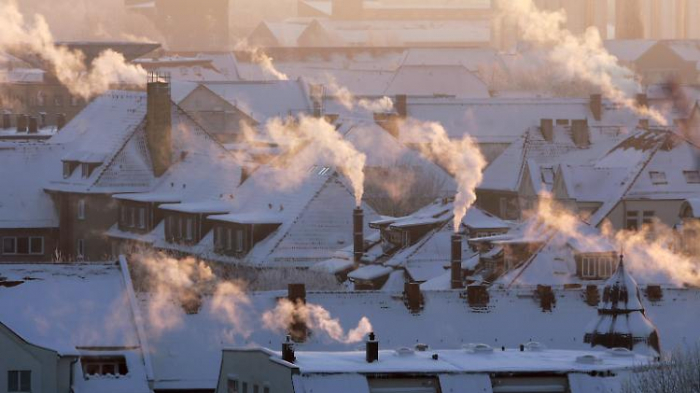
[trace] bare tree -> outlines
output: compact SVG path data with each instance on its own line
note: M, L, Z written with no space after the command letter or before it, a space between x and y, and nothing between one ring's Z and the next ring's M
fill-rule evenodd
M690 348L680 349L673 352L667 359L660 363L654 363L640 367L623 385L622 393L696 393L700 392L700 345L696 345Z

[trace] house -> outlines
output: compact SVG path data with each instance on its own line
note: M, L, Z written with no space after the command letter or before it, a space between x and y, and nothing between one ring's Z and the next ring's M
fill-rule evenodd
M639 75L645 85L673 82L684 84L696 84L698 80L698 65L700 61L700 43L694 40L615 40L613 41L606 41L605 46L609 52L617 57Z
M610 392L620 392L623 380L634 373L634 367L641 362L650 362L649 358L618 349L609 352L573 351L544 349L542 344L532 342L518 349L494 348L486 344L468 344L462 349L432 349L424 344L416 344L415 348L404 347L393 350L379 350L380 343L374 334L370 332L365 351L336 352L295 351L292 343L283 343L282 353L265 348L224 349L216 392L255 390L265 392L360 392L393 391L448 392L458 391L473 392L527 391L536 386L539 391L564 392L588 392L603 388Z
M86 264L7 264L0 266L0 345L3 355L0 359L0 379L8 391L27 392L31 391L70 392L84 392L101 391L151 393L148 381L152 378L147 344L137 325L138 315L130 277L123 264L90 263Z
M47 143L52 146L63 147L66 153L51 168L52 179L43 187L51 196L59 213L60 231L59 251L64 258L98 260L112 255L110 241L104 234L121 218L128 218L112 198L113 194L151 191L172 166L187 159L190 152L195 152L190 159L201 154L208 154L214 157L227 152L207 132L181 109L171 102L169 81L153 77L146 93L126 91L111 91L97 98L58 134ZM231 182L239 183L240 171L231 171ZM144 223L139 212L138 223Z

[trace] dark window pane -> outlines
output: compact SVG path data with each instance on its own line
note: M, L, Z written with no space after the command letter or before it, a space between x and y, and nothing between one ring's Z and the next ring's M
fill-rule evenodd
M20 371L20 391L25 392L30 392L31 390L31 371Z
M21 238L17 238L17 253L20 254L28 254L29 252L29 239L26 237L19 237Z
M115 375L115 369L114 364L104 364L102 367L102 373L103 375L108 374Z
M16 251L15 242L15 238L3 238L3 253L10 254L14 254Z
M18 371L8 371L8 391L11 392L15 392L19 391L19 380Z
M43 252L43 242L44 238L42 237L33 237L31 238L30 239L30 252L33 254L42 254Z

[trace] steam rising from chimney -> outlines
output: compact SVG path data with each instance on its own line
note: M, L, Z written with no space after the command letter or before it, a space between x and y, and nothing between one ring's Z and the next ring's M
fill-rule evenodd
M28 23L19 11L15 0L8 0L0 4L0 50L25 50L36 54L52 66L52 71L60 82L67 87L71 94L87 99L104 92L109 89L111 84L122 83L144 86L146 81L146 72L141 66L127 64L123 55L108 49L104 51L93 61L89 70L85 67L85 55L79 51L72 51L65 47L55 45L53 37L43 16L35 15L33 23Z
M313 304L305 304L301 302L294 303L286 299L280 299L274 309L265 312L262 317L264 327L271 330L283 332L296 320L303 321L309 328L323 331L332 339L339 342L347 344L359 342L363 340L364 336L373 330L371 323L367 317L362 317L357 326L346 333L337 318L332 318L330 314L326 309L319 305Z
M585 223L571 211L557 203L549 193L542 193L536 211L528 212L535 217L531 225L527 230L529 234L535 234L539 236L548 229L552 230L569 238L576 240L578 244L593 252L606 251L600 249L601 244L612 244L616 249L624 252L626 264L634 271L634 275L652 281L658 281L660 278L670 280L670 283L681 286L685 284L700 285L700 270L698 264L689 256L674 250L677 238L674 230L657 221L652 225L645 225L637 231L623 230L616 231L608 222L601 225L601 234L594 234L590 231L582 231ZM691 239L690 241L700 241L700 239Z
M281 145L291 144L292 151L305 145L304 149L309 149L314 153L310 155L301 153L294 157L300 159L294 164L301 169L295 178L278 179L281 186L292 185L302 181L304 176L308 176L308 167L320 161L335 166L349 179L354 193L356 206L360 207L364 189L364 168L366 160L366 155L360 152L348 141L344 139L341 134L336 131L335 127L323 118L301 116L298 122L292 119L285 121L279 118L271 119L266 125L265 130L269 138Z
M475 189L481 182L483 178L483 170L487 164L476 143L466 134L461 140L450 140L444 128L439 123L431 122L420 122L411 119L403 126L402 135L411 140L420 140L419 149L425 157L436 162L455 178L458 188L454 203L454 209L453 228L454 232L458 232L461 221L469 207L473 204L476 199Z
M510 0L501 2L504 14L518 22L524 39L551 47L548 58L555 65L551 69L561 71L569 78L582 80L598 87L607 98L632 110L639 115L651 118L661 125L667 125L667 119L659 112L646 106L640 106L634 101L635 94L641 92L641 87L635 78L634 72L618 63L618 59L604 48L598 30L594 27L590 28L579 38L561 26L566 20L565 12L551 12L539 10L532 0Z
M251 60L256 64L260 66L265 74L278 80L287 80L289 79L287 75L280 71L274 66L273 59L264 52L261 48L252 46L245 40L241 40L235 44L234 50L248 53L251 57Z
M348 110L353 110L356 106L364 110L372 112L388 112L394 109L393 101L390 98L386 96L373 100L363 98L356 101L355 96L347 87L339 85L332 75L327 75L328 85L329 90L339 101L342 106Z

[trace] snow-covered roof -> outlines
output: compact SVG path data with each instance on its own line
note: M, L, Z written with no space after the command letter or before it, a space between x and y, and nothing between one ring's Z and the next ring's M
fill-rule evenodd
M376 292L307 292L306 304L318 304L330 312L332 318L336 318L345 330L355 327L363 315L369 319L383 349L411 347L417 342L428 344L432 348L459 348L463 343L480 342L499 348L503 345L510 349L531 340L542 342L549 348L580 350L591 349L583 340L586 324L597 316L597 309L586 304L582 297L582 290L564 290L554 287L557 303L552 312L542 312L531 288L506 290L490 287L489 291L490 303L485 309L472 310L461 296L461 291L423 291L424 307L417 315L409 311L398 293ZM170 303L165 306L182 319L182 323L170 329L161 330L148 321L146 330L152 347L156 389L162 386L214 388L220 368L222 348L248 346L274 346L283 339L284 332L256 329L247 337L231 336L231 325L212 308L211 298L205 296L199 314L186 315L179 305ZM700 306L700 297L697 289L664 289L664 297L653 306L647 306L648 317L657 325L660 337L667 349L697 341L700 336L696 328L700 322L700 314L686 311ZM332 340L321 331L314 330L305 343L296 345L298 351L354 350L358 344L344 344ZM251 293L247 316L253 324L263 312L274 308L279 297L287 295L285 291ZM147 309L151 300L146 295L140 296L142 308ZM645 299L641 299L646 306L650 303ZM518 323L512 323L516 316Z
M351 280L361 280L368 281L373 280L389 275L393 270L392 268L379 265L368 265L359 268L349 273L348 276Z
M484 82L462 65L433 65L429 66L413 65L402 65L397 71L394 77L384 93L388 95L404 94L414 96L452 96L462 98L485 98L490 97L488 88Z
M60 158L66 151L63 147L46 144L7 143L0 146L0 177L3 181L3 190L0 194L0 228L35 228L58 227L58 214L49 195L44 192L43 187L52 177L51 166L60 166Z
M634 62L655 45L658 41L654 40L638 39L632 39L630 40L607 40L604 42L604 46L607 51L623 62Z
M475 206L473 206L468 209L466 214L462 220L462 225L463 225L471 229L508 229L512 227L513 223L501 219Z

